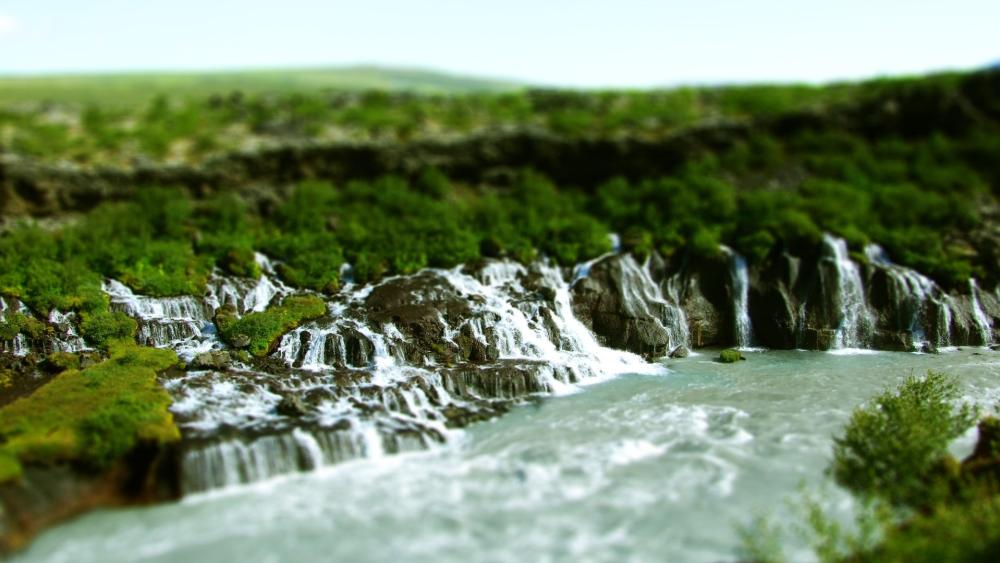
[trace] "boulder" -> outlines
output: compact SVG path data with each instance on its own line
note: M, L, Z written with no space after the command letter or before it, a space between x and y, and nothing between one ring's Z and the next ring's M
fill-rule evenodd
M670 335L662 323L667 314L664 305L646 298L646 294L657 289L639 286L640 282L624 271L636 268L633 257L626 255L616 255L601 260L591 266L588 275L575 283L572 289L572 305L574 313L605 345L643 355L664 355L670 343Z
M188 365L188 369L197 370L225 370L230 366L232 359L228 351L222 350L214 350L197 354L194 358Z
M681 345L676 347L670 352L669 357L675 359L685 358L690 355L690 351L685 345Z
M292 394L288 394L283 397L276 407L276 411L279 415L293 418L302 416L307 414L308 410L302 398L297 395Z

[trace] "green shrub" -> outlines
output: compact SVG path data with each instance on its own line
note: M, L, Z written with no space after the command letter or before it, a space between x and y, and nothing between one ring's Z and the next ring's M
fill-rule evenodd
M953 406L959 394L956 380L941 373L929 372L925 378L909 377L894 391L888 390L875 397L870 403L855 410L844 432L834 439L833 460L829 470L839 484L860 496L881 498L893 504L919 507L932 500L935 487L940 485L938 475L947 464L949 443L970 428L976 418L976 410L967 405Z

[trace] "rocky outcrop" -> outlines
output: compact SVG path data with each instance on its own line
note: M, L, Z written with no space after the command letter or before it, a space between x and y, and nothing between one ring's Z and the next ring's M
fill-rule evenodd
M1000 318L1000 306L995 292L985 291L972 284L968 292L946 291L933 281L917 272L892 263L876 245L867 249L868 261L860 264L847 256L844 243L828 236L827 242L812 255L796 257L786 253L774 256L754 272L750 290L749 307L756 339L763 346L776 349L797 347L818 350L842 347L853 347L897 351L933 350L945 346L986 345L993 340L993 328Z
M0 554L18 549L45 528L81 513L98 508L159 502L180 497L177 453L176 448L142 444L106 472L93 473L68 465L43 466L27 465L21 479L0 485Z
M668 314L667 303L663 300L659 288L630 255L618 255L599 260L589 268L588 274L573 285L573 312L607 346L630 351L647 356L665 355L671 348L671 335L664 323Z

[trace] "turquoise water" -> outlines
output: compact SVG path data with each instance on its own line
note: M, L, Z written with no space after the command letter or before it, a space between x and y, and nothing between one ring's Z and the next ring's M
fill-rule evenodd
M841 428L853 408L876 392L910 374L939 369L959 376L968 399L990 406L1000 399L1000 354L970 349L936 356L894 353L849 355L803 352L766 352L747 354L750 360L732 365L713 363L709 354L669 362L666 376L628 375L518 407L502 418L469 428L435 451L342 464L315 472L188 498L181 502L146 508L94 512L43 534L17 561L113 562L118 561L698 561L735 560L739 554L738 528L762 512L781 524L792 524L797 514L787 501L799 497L798 488L823 489L832 514L847 515L851 505L846 495L827 485L823 472L830 456L830 437ZM788 553L796 560L809 558L796 536L787 536ZM972 432L953 446L958 455L971 450Z

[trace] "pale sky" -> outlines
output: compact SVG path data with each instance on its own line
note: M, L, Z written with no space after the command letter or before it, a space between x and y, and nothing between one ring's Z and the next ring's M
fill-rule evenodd
M822 81L949 69L973 68L1000 60L1000 0L953 0L933 2L917 0L716 0L612 1L568 0L281 0L0 0L0 74L28 73L333 66L359 64L417 67L548 84L575 86L645 86L696 83L782 81Z

